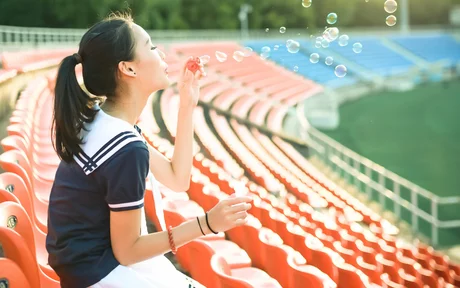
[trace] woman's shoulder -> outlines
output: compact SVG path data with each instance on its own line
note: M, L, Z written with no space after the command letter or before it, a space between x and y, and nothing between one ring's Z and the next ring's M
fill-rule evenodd
M143 169L148 168L149 162L149 151L147 146L144 142L140 141L135 141L127 144L121 148L112 156L100 166L100 170L104 172L110 171L117 170L124 166L129 169L137 169L135 168Z

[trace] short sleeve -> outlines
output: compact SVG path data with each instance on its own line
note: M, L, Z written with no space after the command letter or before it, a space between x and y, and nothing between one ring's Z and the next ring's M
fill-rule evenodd
M113 156L108 162L103 171L105 178L107 190L106 199L109 209L113 211L122 211L138 209L144 206L144 196L146 185L146 181L149 171L149 153L147 148L143 142L132 142L124 147Z

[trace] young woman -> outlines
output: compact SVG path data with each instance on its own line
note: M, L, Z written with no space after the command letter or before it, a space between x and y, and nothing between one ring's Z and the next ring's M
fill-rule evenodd
M224 231L245 223L250 203L250 197L230 197L222 201L204 215L174 228L165 227L161 207L161 196L155 184L157 180L175 191L187 191L192 165L193 112L199 98L199 80L204 74L203 66L194 74L184 66L178 85L180 100L175 148L173 157L170 161L146 143L141 135L141 131L135 124L149 97L155 91L167 88L169 84L165 55L153 44L147 32L126 16L113 16L90 27L81 40L78 53L65 58L60 66L55 89L54 118L55 149L62 160L57 170L50 197L46 246L49 253L49 263L59 276L63 288L104 287L116 288L129 287L143 288L148 287L200 287L198 283L190 284L186 276L175 269L164 254L204 234ZM145 185L148 175L153 185L155 203L163 231L151 234L146 233L145 218L143 209ZM75 68L78 63L82 63L84 84L90 94L106 97L100 108L94 98L83 91L77 82Z

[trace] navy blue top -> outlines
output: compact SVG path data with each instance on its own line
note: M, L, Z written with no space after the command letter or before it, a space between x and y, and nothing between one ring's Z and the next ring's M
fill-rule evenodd
M149 172L149 152L146 144L140 141L136 141L125 145L101 165L92 174L86 175L80 166L74 161L67 163L62 161L57 170L50 196L48 215L48 233L46 239L46 247L49 254L49 265L56 271L61 281L61 288L78 288L90 286L100 281L119 265L112 251L110 236L110 211L123 211L141 208L144 204L145 181Z

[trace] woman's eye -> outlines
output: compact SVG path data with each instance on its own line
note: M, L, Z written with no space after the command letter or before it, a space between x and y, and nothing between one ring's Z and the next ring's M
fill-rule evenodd
M155 46L153 46L152 45L151 50L154 50L158 48Z

